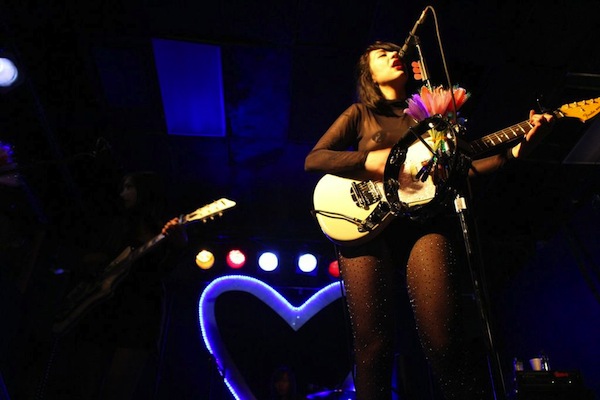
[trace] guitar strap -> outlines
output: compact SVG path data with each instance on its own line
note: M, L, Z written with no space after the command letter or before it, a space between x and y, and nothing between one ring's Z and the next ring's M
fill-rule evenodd
M403 214L408 208L407 204L402 202L399 197L399 183L398 178L402 164L405 162L407 153L407 146L403 145L401 140L391 149L384 172L384 178L383 180L386 199L392 213L396 216Z

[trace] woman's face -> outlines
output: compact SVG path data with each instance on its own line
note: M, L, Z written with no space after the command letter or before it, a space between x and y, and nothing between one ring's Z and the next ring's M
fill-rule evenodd
M127 177L124 181L120 196L123 201L123 206L124 204L125 209L130 209L136 204L137 200L137 190L131 178Z
M381 87L384 86L394 86L398 87L403 86L406 82L408 77L405 71L405 67L403 62L399 57L397 51L388 51L381 49L371 50L369 54L369 64L373 81Z

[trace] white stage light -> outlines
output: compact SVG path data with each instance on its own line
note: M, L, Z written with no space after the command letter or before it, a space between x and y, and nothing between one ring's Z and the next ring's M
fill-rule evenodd
M300 255L298 258L298 263L297 265L299 270L304 273L310 273L316 270L317 266L317 258L312 254L307 253Z
M278 257L275 253L271 252L263 252L258 259L259 266L263 271L270 272L274 271L278 266Z
M0 58L0 87L5 87L3 88L9 87L15 83L18 78L19 74L18 70L16 66L13 61L7 58Z

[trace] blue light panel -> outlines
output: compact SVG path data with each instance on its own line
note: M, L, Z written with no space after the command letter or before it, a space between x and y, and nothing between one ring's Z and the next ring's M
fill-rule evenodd
M175 135L225 137L225 121L221 61L221 51L219 46L161 39L153 39L154 58L160 86L168 133Z

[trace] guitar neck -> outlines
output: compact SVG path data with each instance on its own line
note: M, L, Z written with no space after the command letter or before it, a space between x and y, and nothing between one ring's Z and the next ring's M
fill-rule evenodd
M145 254L155 246L162 242L166 236L161 233L157 235L151 239L141 246L138 247L131 251L128 257L128 262L134 262ZM188 223L188 215L180 217L180 222L183 226Z
M134 249L130 254L129 259L130 262L133 262L142 256L148 251L156 245L160 243L166 236L162 234L159 234L143 245Z
M198 209L188 214L179 217L179 221L181 225L186 225L193 222L200 221L205 222L209 219L212 219L216 216L222 215L223 211L232 207L237 203L226 198L222 198L212 203ZM129 263L134 261L143 255L153 247L161 242L166 236L161 233L150 240L143 245L133 250L129 253L128 259Z
M485 153L493 148L517 139L524 136L533 126L526 120L491 134L485 136L469 143L474 156Z
M524 121L469 143L474 156L484 153L492 148L514 140L523 136L533 127L528 121ZM569 103L565 104L551 112L556 119L567 117L568 118L575 118L582 122L586 122L600 113L600 97L596 98Z
M468 143L474 156L487 152L493 148L517 139L525 135L534 126L526 120ZM556 119L567 117L577 118L582 122L584 122L600 113L600 106L598 106L600 98L579 102L564 105L560 108L551 112Z

